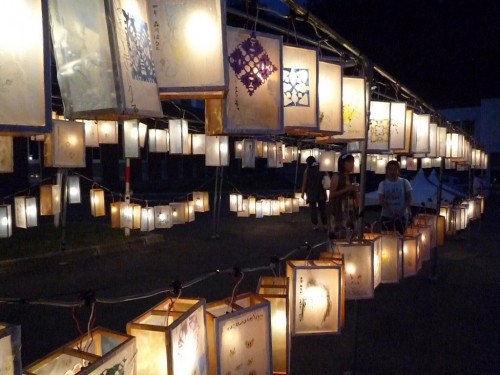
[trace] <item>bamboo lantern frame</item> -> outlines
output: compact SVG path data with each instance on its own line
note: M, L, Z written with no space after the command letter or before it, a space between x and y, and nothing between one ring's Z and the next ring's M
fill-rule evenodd
M2 373L16 375L23 375L21 357L21 326L4 323L0 322L0 368Z

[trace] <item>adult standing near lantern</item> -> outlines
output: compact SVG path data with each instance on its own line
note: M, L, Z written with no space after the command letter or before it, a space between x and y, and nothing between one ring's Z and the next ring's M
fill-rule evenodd
M329 205L330 220L329 237L332 239L340 239L351 238L355 231L358 217L357 213L359 205L359 184L356 184L352 173L354 169L354 158L352 154L347 153L340 156L338 160L338 173L334 173L331 178L330 188Z
M412 201L412 188L410 182L406 179L400 177L400 164L395 160L390 160L386 166L386 176L385 180L380 182L378 188L379 202L382 207L381 220L383 228L397 231L401 234L404 234L410 213L410 208Z
M328 219L326 211L326 204L327 196L322 184L323 174L319 169L319 165L314 156L309 156L306 160L307 167L304 172L301 193L303 199L306 194L306 200L309 206L310 212L310 217L313 228L316 231L320 230L318 217L318 213L321 220L322 228L326 231Z

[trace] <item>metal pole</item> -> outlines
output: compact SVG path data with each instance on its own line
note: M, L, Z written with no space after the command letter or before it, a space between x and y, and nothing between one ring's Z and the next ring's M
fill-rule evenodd
M56 215L54 220L56 224L56 220L60 226L61 230L60 243L60 251L63 252L66 250L66 225L67 203L68 198L67 175L67 170L63 168L59 170L57 175L59 187L61 185L61 210L60 215Z
M224 168L222 165L220 172L220 176L219 191L218 198L217 217L217 237L221 236L220 235L219 230L220 218L221 208L222 194L223 178L223 174Z
M130 165L130 158L125 158L125 201L126 203L130 203L130 198L131 194L130 187L130 180L131 176ZM124 234L126 237L130 236L130 228L124 228Z
M442 184L444 176L445 162L445 158L441 157L440 167L439 172L439 184L437 189L436 216L440 215L440 210L442 195ZM435 249L431 249L431 269L430 280L437 280L437 276L438 254L439 248L437 243Z
M214 190L213 203L212 224L212 238L216 238L218 237L217 232L217 212L218 202L218 198L219 168L221 167L216 167L215 174L215 183Z

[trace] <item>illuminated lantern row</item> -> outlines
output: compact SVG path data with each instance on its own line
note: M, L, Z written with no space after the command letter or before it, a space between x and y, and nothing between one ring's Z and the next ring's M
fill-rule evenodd
M19 375L23 374L22 370L21 353L21 327L19 326L0 322L0 370L2 370L2 374L6 374Z
M44 357L25 367L23 374L28 375L62 374L69 375L77 375L104 374L108 373L130 375L135 374L137 350L136 347L136 338L98 327L94 329L77 339L58 349Z
M247 197L249 198L244 199L242 194L238 193L231 193L229 196L229 206L231 212L236 212L238 217L248 217L253 214L257 218L262 218L265 216L278 216L283 213L290 213L299 212L299 208L302 200L302 204L305 205L305 199L294 197L296 198L279 197L276 199L262 199L258 200L252 196Z

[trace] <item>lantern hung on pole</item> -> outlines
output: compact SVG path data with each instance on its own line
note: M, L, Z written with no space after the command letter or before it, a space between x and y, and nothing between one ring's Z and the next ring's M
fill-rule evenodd
M91 189L90 190L90 201L91 213L93 217L105 216L105 199L104 190L99 188L93 188Z
M270 302L255 293L247 293L236 296L231 300L227 299L210 303L206 306L207 333L209 345L210 374L237 374L243 362L246 374L272 374L271 327Z
M69 121L53 120L53 126L52 133L45 137L44 150L44 167L78 168L86 166L85 151L85 137L84 122L79 122Z
M227 86L227 60L225 6L225 2L220 0L192 0L188 2L173 0L151 0L147 2L150 22L149 29L153 43L152 54L156 70L161 100L222 98L226 96Z
M382 152L389 151L390 139L390 102L374 101L370 101L370 115L368 131L367 149L371 151L377 151Z
M152 375L163 374L167 375L190 374L208 374L208 358L207 335L205 312L205 303L204 299L168 298L144 313L127 324L127 333L135 337L137 341L137 362L136 375Z
M11 375L19 375L23 374L21 355L21 326L4 323L0 322L0 368L2 374Z
M57 76L64 105L65 117L71 119L77 118L107 120L121 120L148 117L159 117L163 116L157 86L155 67L152 56L151 38L149 32L146 2L135 0L112 0L92 2L68 2L64 0L49 1L52 41L57 68Z
M140 145L139 128L139 124L138 120L125 120L123 123L123 158L138 158L140 155Z
M342 113L342 66L338 64L332 63L324 59L320 59L318 67L319 71L318 88L319 120L319 130L321 134L341 134L343 130Z
M90 331L84 335L25 367L24 373L26 375L63 374L76 374L80 375L103 374L111 373L118 374L130 375L135 373L136 363L136 338L106 329L99 327Z
M170 154L182 154L186 155L191 154L189 139L188 124L187 120L183 119L169 119L169 150Z
M335 135L333 139L338 140L352 141L359 140L365 140L366 122L366 86L364 78L352 77L343 76L342 87L342 95L343 131L342 135Z
M304 48L288 45L283 45L283 88L284 122L285 132L290 133L306 133L309 131L318 131L318 54L317 49L308 48Z

